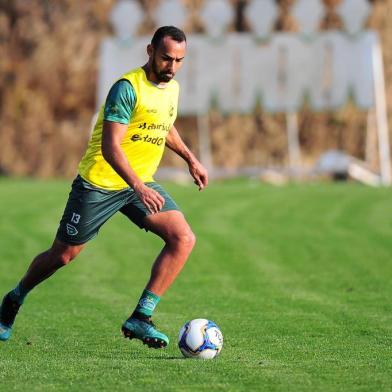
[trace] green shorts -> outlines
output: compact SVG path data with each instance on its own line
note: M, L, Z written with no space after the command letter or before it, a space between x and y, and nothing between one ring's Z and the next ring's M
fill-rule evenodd
M96 236L101 226L118 211L122 213L141 228L144 228L144 218L150 214L146 207L140 200L132 188L127 188L117 191L110 191L98 188L86 181L78 175L73 182L68 201L57 232L56 238L65 243L72 244L81 244L85 243ZM150 182L145 184L160 193L166 200L161 212L172 210L180 210L171 197L160 185L155 182Z

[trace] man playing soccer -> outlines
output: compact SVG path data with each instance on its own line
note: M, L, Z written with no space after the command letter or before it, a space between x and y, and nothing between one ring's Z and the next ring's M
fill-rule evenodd
M125 337L139 339L150 347L159 348L167 346L169 338L156 329L151 320L152 314L161 297L173 282L185 263L195 243L195 237L184 217L171 197L153 178L162 156L165 144L187 162L190 173L200 191L208 185L208 175L205 169L185 145L173 124L176 118L179 87L173 77L182 64L186 50L186 37L182 31L172 26L158 28L147 48L149 58L147 64L124 75L112 86L105 104L101 109L87 150L79 165L78 174L73 183L70 195L54 241L51 248L37 256L18 285L3 298L0 310L0 340L6 340L10 337L15 317L28 292L77 256L89 240L96 236L100 228L111 216L120 211L137 225L158 235L166 242L153 265L150 278L133 313L121 326Z

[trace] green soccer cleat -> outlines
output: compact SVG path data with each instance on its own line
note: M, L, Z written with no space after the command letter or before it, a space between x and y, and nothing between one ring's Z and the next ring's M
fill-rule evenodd
M0 309L0 341L5 341L9 339L11 335L12 331L12 326L15 320L17 314L21 305L16 302L12 300L8 293L3 299Z
M0 324L0 341L5 341L9 339L11 335L12 329L12 328L6 326L1 323Z
M122 332L125 337L131 339L135 338L140 340L151 348L162 348L166 347L169 343L169 338L165 335L157 330L155 326L151 320L142 320L132 317L128 318L122 326Z

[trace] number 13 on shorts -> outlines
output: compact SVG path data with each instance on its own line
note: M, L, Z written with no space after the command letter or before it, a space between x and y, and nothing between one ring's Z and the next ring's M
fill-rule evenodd
M77 224L79 223L81 216L81 215L74 213L72 213L72 215L71 222Z

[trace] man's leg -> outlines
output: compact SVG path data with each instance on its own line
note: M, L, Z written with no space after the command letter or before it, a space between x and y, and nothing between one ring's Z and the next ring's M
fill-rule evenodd
M72 245L66 244L56 239L51 248L35 257L24 276L15 289L9 292L3 299L0 309L0 340L6 340L10 337L13 324L18 311L23 302L26 295L37 285L48 278L60 268L66 265L78 255L85 245Z
M80 253L85 244L77 245L66 244L56 239L50 249L38 255L32 262L20 283L23 288L28 291L32 290L37 285L48 278L60 268L68 264Z
M152 266L151 276L135 310L127 321L123 324L123 332L126 337L139 337L140 334L138 329L140 322L150 323L150 319L155 308L161 297L171 285L183 267L195 243L195 236L185 219L183 215L180 211L173 210L147 216L145 219L145 228L161 237L165 241L165 245ZM154 328L149 335L144 333L142 340L151 347L158 348L168 345L168 338L163 334L158 332Z
M196 239L194 234L180 211L168 211L162 213L151 215L146 218L146 227L149 231L153 232L159 236L165 241L165 245L155 261L152 268L150 279L145 289L154 293L158 296L162 296L171 285L183 267L194 246Z

